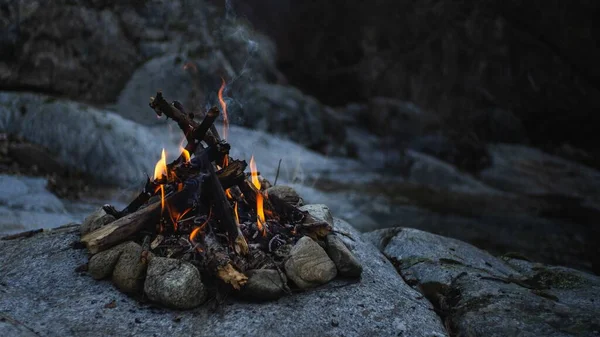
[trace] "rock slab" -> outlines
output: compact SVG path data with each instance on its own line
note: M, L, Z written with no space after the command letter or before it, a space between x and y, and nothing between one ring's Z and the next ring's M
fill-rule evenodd
M392 228L368 233L363 236L380 248L406 281L424 294L439 311L445 313L445 323L456 336L600 336L600 278L577 270L534 263L521 259L506 257L500 259L467 243L414 229L404 228Z
M21 322L39 336L149 336L179 335L214 336L344 336L349 337L370 336L448 336L429 302L416 291L405 284L391 265L376 248L361 239L360 234L345 222L336 220L334 226L337 231L345 231L354 241L354 254L365 265L360 283L335 280L321 288L283 297L276 301L258 304L236 301L230 297L217 314L208 304L185 312L145 305L115 289L108 281L98 281L73 271L87 260L87 251L71 249L71 244L79 239L79 227L48 231L27 239L0 241L0 312ZM16 336L8 331L0 324L0 336ZM337 321L337 327L332 326L332 320Z

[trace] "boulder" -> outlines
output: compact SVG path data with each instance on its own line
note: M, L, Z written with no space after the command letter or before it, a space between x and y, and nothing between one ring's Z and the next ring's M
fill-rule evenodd
M83 222L81 228L81 234L82 236L95 230L99 228L116 220L114 216L106 213L103 207L101 207L86 217Z
M152 257L149 262L146 277L144 284L144 292L150 300L154 301L171 308L178 309L188 309L196 307L206 300L206 290L202 282L200 274L197 268L188 262L175 259L160 257Z
M600 297L600 278L577 270L534 263L514 257L497 258L482 250L463 242L414 229L400 227L366 233L363 237L376 245L396 267L406 282L423 293L438 310L444 313L445 324L451 328L455 336L594 336L600 332L600 322L598 318L600 303L594 299Z
M339 275L346 277L360 277L362 270L362 265L350 251L339 237L333 233L326 236L327 253L336 266Z
M116 264L112 274L112 281L117 288L126 293L135 294L140 293L143 288L147 266L148 265L141 260L142 247L136 243L132 242L128 242L122 247L122 251Z
M324 204L311 204L300 207L300 210L308 212L314 219L319 221L323 221L330 225L333 225L333 218L330 211L328 206Z
M264 301L277 299L283 296L289 290L286 283L287 279L284 274L280 274L277 270L265 269L256 269L247 271L244 273L248 278L248 280L241 290L240 295L244 298L256 301Z
M336 265L328 256L324 249L317 243L308 237L302 237L291 249L289 258L285 263L285 270L288 277L300 288L308 288L315 287L328 282L335 278L337 274Z
M279 134L317 151L328 153L327 145L331 144L337 147L345 142L346 134L335 115L334 111L324 106L314 98L303 93L296 88L274 84L258 83L247 89L242 99L244 104L240 121L241 125Z
M98 280L110 277L112 274L124 248L128 246L128 242L120 245L98 253L91 257L88 263L88 267L87 271L94 279Z
M271 187L267 189L267 195L274 195L279 198L293 205L298 206L303 206L303 200L300 196L292 187L284 185L277 185Z
M142 184L145 179L145 172L150 172L160 156L160 149L164 147L168 153L177 153L177 144L163 128L160 133L130 121L110 111L98 109L88 105L41 95L26 93L0 92L0 131L17 135L32 143L42 144L67 168L76 172L84 173L105 183L126 185L135 184ZM147 107L150 116L154 113Z
M28 329L42 336L107 336L185 335L194 332L208 336L236 336L245 335L278 336L293 334L316 336L342 335L355 337L375 334L379 336L448 336L430 303L402 280L392 266L374 246L362 240L360 234L345 222L335 219L335 230L345 232L354 242L354 253L364 266L361 282L336 280L320 289L285 296L276 301L257 304L238 301L229 296L217 313L209 304L187 311L179 311L140 304L138 300L121 293L108 282L99 282L90 277L81 276L73 270L87 261L87 251L72 249L71 244L79 239L79 227L44 232L30 238L17 240L0 240L0 313L24 323ZM14 336L5 330L0 321L0 335Z

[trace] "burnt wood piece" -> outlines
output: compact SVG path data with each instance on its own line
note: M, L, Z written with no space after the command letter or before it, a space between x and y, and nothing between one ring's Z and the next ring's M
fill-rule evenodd
M222 233L226 233L237 254L247 254L249 249L245 239L235 220L232 207L227 198L224 190L216 174L215 169L208 156L210 149L206 149L199 154L198 160L200 160L201 170L207 175L206 182L209 186L204 191L209 191L211 201L220 225L217 230Z
M108 213L114 216L118 219L128 214L132 213L136 211L143 205L153 196L159 191L159 184L152 180L148 177L145 185L143 189L137 197L127 206L122 210L114 214L109 211L105 209Z
M154 226L158 223L161 215L161 203L157 202L144 208L120 218L109 224L87 234L80 239L87 247L91 254L95 254L127 240L129 238L143 229ZM167 196L165 202L165 209L170 205L177 205L186 201L188 191L181 191Z
M240 184L245 178L245 170L247 166L246 162L242 160L234 160L229 162L228 166L216 172L220 182L224 190L228 189L232 187Z
M281 220L285 220L291 224L297 224L302 223L309 213L301 210L282 199L275 195L267 195L267 198L275 213L280 216Z
M217 157L212 159L221 164L225 155L228 155L230 148L229 144L221 140L213 124L214 120L218 117L219 111L217 107L211 108L207 113L203 119L208 122L204 125L200 124L193 120L193 116L186 113L176 108L175 104L169 104L162 95L162 92L158 91L155 97L151 97L150 102L150 107L155 111L158 116L164 115L176 121L183 132L188 142L190 154L194 153L195 148L192 144L196 144L194 140L203 141L210 147L216 150Z
M225 283L229 284L234 288L238 290L246 283L248 278L236 268L226 250L218 240L213 232L209 231L204 237L204 241L206 249L205 259L204 261L205 269L212 273Z
M217 107L213 107L208 111L203 120L199 125L195 126L191 132L191 139L186 136L188 142L185 148L190 154L195 153L197 146L204 137L220 113ZM123 210L114 214L117 219L136 211L152 197L158 193L160 183L152 180L148 179L145 186L141 193ZM168 116L172 115L183 119L186 114L173 106L174 111L166 107L164 99L159 91L156 98L151 102L151 107L157 111L157 114L162 113L164 108L171 112L164 114ZM175 170L180 164L184 163L184 157L182 153L180 156L172 162L167 165L169 171ZM187 120L184 124L190 125L194 126L194 120ZM187 179L187 176L179 176L183 180ZM174 110L181 112L181 116L179 114ZM153 102L156 106L152 106Z
M257 203L257 199L256 195L260 192L263 196L263 208L265 212L265 216L268 212L268 211L272 212L275 210L271 204L269 199L260 191L247 179L244 179L238 186L243 194L246 201L250 208L256 212Z
M178 123L178 125L183 132L188 142L188 143L193 141L192 135L192 131L198 126L196 122L191 119L184 113L178 109L173 105L168 103L164 98L161 91L158 91L155 97L151 97L150 102L150 107L155 111L158 116L162 116L163 114L169 118L171 118Z

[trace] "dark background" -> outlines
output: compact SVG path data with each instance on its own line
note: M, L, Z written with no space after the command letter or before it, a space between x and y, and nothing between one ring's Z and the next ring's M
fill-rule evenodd
M160 144L142 141L152 127L165 126L148 111L147 98L161 88L169 98L180 100L191 113L217 103L216 94L222 78L227 81L226 96L231 123L258 131L265 140L277 134L304 147L283 160L294 171L295 153L312 162L304 166L306 180L282 176L284 182L295 184L309 202L327 202L335 213L362 230L397 226L414 227L465 240L498 255L516 251L539 261L599 272L600 166L597 131L600 106L600 29L596 21L600 14L599 1L461 1L439 0L396 1L188 0L56 0L0 0L0 173L13 176L30 175L50 176L51 191L65 199L91 182L139 188L138 174L153 167ZM249 147L270 156L260 164L265 175L274 176L279 158L266 141ZM17 207L0 199L0 210L33 213L29 201ZM138 124L113 125L115 113ZM98 127L90 126L86 113L98 117ZM118 143L125 139L136 145L124 148ZM73 179L73 170L89 176ZM38 112L50 122L31 116ZM82 153L81 148L90 148L94 154Z

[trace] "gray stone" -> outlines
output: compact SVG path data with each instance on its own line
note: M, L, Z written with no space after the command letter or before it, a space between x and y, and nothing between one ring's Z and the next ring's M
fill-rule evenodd
M247 277L248 275L248 280L241 290L240 295L244 298L257 301L275 300L281 297L286 293L287 285L287 278L276 270L266 269L257 269L244 272Z
M248 88L242 98L245 104L238 124L282 135L310 148L316 149L328 153L328 149L322 148L325 144L338 145L344 143L346 136L345 130L340 125L334 111L324 106L313 97L305 94L296 88L274 84L256 83Z
M150 96L154 96L157 91L164 89L169 91L164 93L169 100L177 100L181 102L186 102L190 93L192 85L190 77L184 67L184 58L180 55L174 54L170 54L150 60L137 69L131 77L120 94L117 102L116 109L121 116L142 124L150 125L167 123L166 118L154 118L147 105Z
M291 249L289 258L285 263L285 270L288 277L300 288L308 288L315 287L328 282L335 278L337 274L337 270L335 265L321 246L309 237L302 237Z
M268 195L274 195L283 200L293 205L298 206L303 206L303 200L297 192L292 187L284 185L278 185L268 188L267 191Z
M360 234L348 224L336 219L334 225L336 231L344 231L354 243L354 255L365 264L361 282L335 280L322 288L282 297L278 300L259 304L237 301L230 296L217 313L209 304L185 312L148 306L118 291L108 282L99 282L90 277L81 276L73 270L87 261L87 251L71 249L72 242L79 240L79 228L50 231L22 240L0 241L0 312L15 318L41 336L108 336L189 335L192 331L201 336L283 336L298 333L308 336L338 336L357 337L371 335L384 336L448 336L430 303L401 279L389 261L372 245L362 240ZM115 308L105 308L105 304L116 302ZM339 326L332 329L331 320L337 320ZM4 333L0 329L0 335L12 336Z
M112 281L118 289L126 293L136 294L141 292L143 288L144 280L146 274L147 264L141 260L142 247L136 243L132 242L128 242L122 247L122 251L116 264L112 274Z
M311 204L300 207L300 210L308 212L311 216L317 220L326 222L330 225L333 225L333 218L328 206L324 204Z
M118 246L113 247L107 250L100 252L96 254L91 257L88 263L88 272L93 278L98 280L110 277L112 274L124 248L129 244L125 243Z
M95 230L99 228L116 220L114 216L107 214L103 207L101 207L95 211L85 218L82 224L81 229L81 234L82 236Z
M450 326L456 336L596 336L600 330L600 303L594 299L600 297L600 277L563 267L554 267L512 258L499 259L466 243L413 229L393 228L364 234L363 237L374 243L396 267L406 282L422 292L438 309L446 313L446 326Z
M505 191L522 194L542 196L561 196L588 199L596 209L600 209L597 201L600 196L600 172L584 165L579 164L548 154L536 149L520 145L500 144L492 144L488 149L492 159L492 166L484 170L480 174L481 179L488 184Z
M26 140L32 143L44 145L66 168L95 177L100 181L126 186L143 184L146 172L151 172L156 162L160 157L160 149L165 147L168 153L178 153L177 144L167 132L157 132L128 120L110 111L98 109L88 105L41 95L26 93L14 93L0 92L0 131L22 136Z
M150 300L154 301L171 308L178 309L188 309L196 307L206 300L206 290L202 282L200 274L197 268L193 265L187 262L181 260L161 257L152 257L149 262L146 278L144 285L144 292Z
M336 265L339 275L346 277L360 277L362 270L362 265L350 251L339 237L333 233L326 236L327 249L327 253L334 263Z

